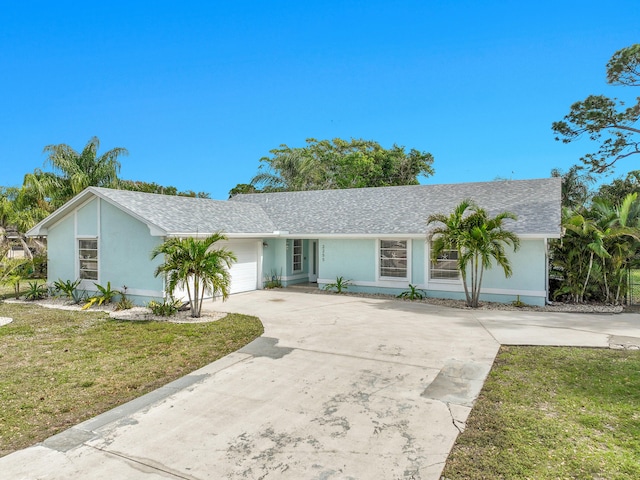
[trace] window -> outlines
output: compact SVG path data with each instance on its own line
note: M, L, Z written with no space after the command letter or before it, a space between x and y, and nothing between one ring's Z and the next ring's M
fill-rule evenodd
M79 239L78 249L79 255L79 279L98 280L98 239Z
M438 258L430 263L430 279L435 280L455 280L459 279L460 275L458 268L458 254L457 250L442 250Z
M408 277L407 264L407 259L408 255L407 250L407 240L380 240L380 270L379 272L381 277L401 278L403 279Z
M301 239L293 239L293 259L292 263L293 267L292 268L294 272L302 271L303 249L303 243Z

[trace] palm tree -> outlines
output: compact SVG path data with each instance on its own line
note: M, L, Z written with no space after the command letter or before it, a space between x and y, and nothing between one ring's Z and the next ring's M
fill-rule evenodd
M516 234L505 229L503 225L504 221L508 219L516 220L516 216L509 212L502 212L492 218L488 216L487 212L470 200L463 200L450 215L438 214L429 216L427 224L442 223L443 225L432 230L431 235L433 239L432 252L432 261L436 260L445 249L455 249L458 253L458 268L461 273L461 279L465 293L467 305L476 309L478 305L484 270L492 267L493 262L502 267L506 277L511 276L512 272L509 260L504 247L510 245L515 252L519 246L519 239Z
M81 152L78 152L67 144L48 145L42 151L48 155L45 164L52 168L54 172L47 172L37 169L31 174L26 174L24 184L38 193L40 197L48 199L55 209L89 186L110 187L118 187L118 175L121 167L118 157L129 154L125 148L116 147L98 156L100 142L97 137L92 137Z
M159 255L164 255L164 262L155 269L155 277L164 273L166 280L166 291L171 295L178 286L186 288L190 304L191 317L200 317L205 290L212 294L215 299L216 294L222 296L223 302L228 297L231 283L231 276L228 270L236 259L235 255L225 248L212 248L216 242L227 239L222 233L216 233L202 240L190 237L182 239L178 238L171 238L167 240L152 251L151 258L155 258Z

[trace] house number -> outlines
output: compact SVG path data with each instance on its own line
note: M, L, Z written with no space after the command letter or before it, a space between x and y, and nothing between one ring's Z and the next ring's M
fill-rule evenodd
M323 243L321 247L322 251L322 260L324 263L325 259L325 246Z

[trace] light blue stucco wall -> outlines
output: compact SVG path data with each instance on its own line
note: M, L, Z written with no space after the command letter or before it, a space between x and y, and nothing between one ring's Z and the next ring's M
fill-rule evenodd
M128 291L134 296L140 295L157 297L162 295L163 289L163 281L162 276L154 277L154 270L163 260L160 256L151 261L150 255L151 251L163 242L163 238L151 236L147 226L108 203L101 200L100 243L100 283L104 285L109 281L113 288L121 288L126 285Z
M152 261L149 256L152 249L164 240L159 237L152 237L147 226L106 202L96 198L68 214L48 230L48 281L51 283L60 279L73 281L79 278L77 257L78 253L77 238L88 237L98 237L99 273L97 283L105 286L110 281L112 289L120 289L126 285L129 299L139 304L146 304L151 298L162 299L163 287L163 279L154 277L153 273L157 265L163 260L159 257ZM94 281L86 280L79 286L90 294L96 291Z
M281 277L286 274L286 239L278 238L263 239L263 276L270 278L274 275Z
M99 221L97 213L99 208L99 199L94 198L76 210L77 234L80 237L85 236L90 237L94 237L98 236L99 230Z
M76 264L75 235L75 224L74 215L68 215L53 226L49 228L47 239L47 255L48 259L47 272L47 281L51 284L56 281L60 280L65 281L75 281L77 277Z
M411 239L411 275L408 281L392 281L379 279L376 272L378 243L376 239L320 239L319 287L334 281L339 275L353 283L347 290L354 292L385 293L395 295L407 289L410 283L426 291L428 296L446 298L465 299L461 281L428 281L429 254L425 239ZM505 278L502 268L494 267L485 271L483 279L481 299L486 301L509 302L519 299L523 302L534 305L544 305L546 298L546 248L544 239L523 239L519 250L515 253L507 249L513 272L511 277Z
M377 243L375 239L321 239L319 243L319 278L332 281L341 276L347 279L373 283L376 279L376 247Z

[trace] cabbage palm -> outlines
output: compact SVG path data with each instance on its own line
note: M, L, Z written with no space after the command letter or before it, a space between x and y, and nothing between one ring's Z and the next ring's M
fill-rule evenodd
M432 261L436 260L444 249L455 249L458 253L458 268L461 273L461 279L465 293L467 305L477 309L483 278L484 270L491 268L494 262L502 268L506 277L511 276L512 271L509 259L505 251L505 246L511 246L515 252L519 246L519 239L516 234L505 229L503 225L504 221L508 219L516 220L516 216L509 212L502 212L492 218L488 216L487 212L470 200L463 200L450 215L437 214L429 217L427 223L442 223L441 227L434 228L431 233L433 239L432 254Z
M224 301L228 297L231 284L231 277L229 269L236 260L235 254L225 248L212 248L216 242L227 239L222 233L216 233L202 240L190 237L182 239L178 238L170 238L153 250L151 255L152 259L160 255L164 255L164 262L155 269L155 277L164 273L166 280L166 291L171 295L178 286L186 288L190 304L191 317L200 317L205 290L214 296L221 295Z

